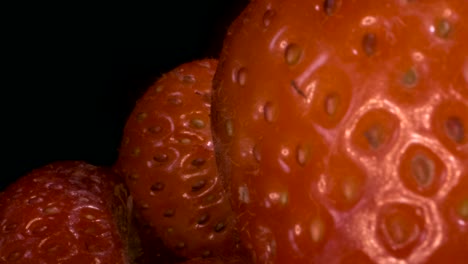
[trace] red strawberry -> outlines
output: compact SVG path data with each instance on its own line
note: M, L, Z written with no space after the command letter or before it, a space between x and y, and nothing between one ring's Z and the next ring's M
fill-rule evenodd
M234 219L230 206L218 177L213 150L209 118L211 83L217 64L217 60L205 59L184 64L166 74L150 87L136 105L126 124L118 160L115 166L116 170L123 174L137 206L143 217L167 246L180 256L191 257L218 255L231 252L237 242L234 235Z
M34 170L11 185L0 196L0 263L130 263L130 259L134 257L129 250L135 238L130 236L128 205L131 205L126 189L122 181L112 172L103 168L99 168L80 161L60 161Z
M390 0L386 1L364 0L254 0L230 28L225 41L214 83L212 116L215 150L220 172L229 188L234 209L239 215L241 238L253 252L257 263L375 263L468 263L468 98L468 2L464 0Z

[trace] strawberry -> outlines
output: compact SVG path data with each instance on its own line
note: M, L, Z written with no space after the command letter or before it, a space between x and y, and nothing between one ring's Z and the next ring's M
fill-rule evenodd
M251 2L229 28L215 75L211 114L216 157L220 173L232 200L233 210L237 213L241 239L252 252L257 263L439 263L446 261L465 264L468 259L468 110L468 28L468 3L464 0L390 0L386 1L364 0L256 0Z
M167 247L182 257L205 257L230 253L237 243L234 230L234 217L217 172L212 142L209 116L211 87L212 79L218 62L213 59L204 59L183 64L164 75L151 86L137 103L126 123L118 159L114 167L118 172L124 176L139 212L147 223L164 242Z
M134 243L139 241L130 232L129 211L131 204L123 181L115 174L111 170L94 166L81 161L58 161L34 170L18 180L7 188L0 196L0 263L129 263L137 251L130 252Z

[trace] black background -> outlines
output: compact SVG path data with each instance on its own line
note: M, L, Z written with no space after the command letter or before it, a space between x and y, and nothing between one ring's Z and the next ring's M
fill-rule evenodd
M56 160L84 160L96 165L110 166L116 159L124 124L136 101L151 83L162 74L185 62L206 57L218 57L224 35L231 22L237 17L248 1L244 0L203 0L199 1L158 1L138 6L134 4L111 4L107 6L60 4L55 3L48 6L43 3L4 8L6 22L1 33L3 76L1 81L2 117L2 148L0 190L29 171Z

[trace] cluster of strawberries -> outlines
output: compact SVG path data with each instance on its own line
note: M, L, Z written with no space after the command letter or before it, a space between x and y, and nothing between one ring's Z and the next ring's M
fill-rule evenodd
M118 159L111 168L97 167L82 161L55 162L32 171L0 193L0 263L295 263L468 263L468 47L468 25L463 21L468 15L468 2L464 0L287 0L253 0L229 28L219 59L204 59L185 63L159 78L138 101L124 128Z

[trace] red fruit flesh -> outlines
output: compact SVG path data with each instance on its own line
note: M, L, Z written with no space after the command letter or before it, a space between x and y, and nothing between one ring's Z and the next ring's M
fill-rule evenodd
M252 252L257 263L356 263L437 263L445 258L455 263L466 263L468 256L467 186L468 168L468 43L468 3L463 0L410 1L338 0L258 0L252 1L228 31L215 78L211 113L216 156L220 172L230 193L234 210L238 213L241 238Z
M128 194L124 184L117 175L106 169L96 167L80 161L60 161L34 170L7 188L0 196L0 263L130 263L132 256L129 250L135 238L129 232L129 211L127 207Z
M150 87L136 105L126 124L119 156L115 168L124 176L135 201L137 209L147 223L172 251L183 257L204 257L226 254L233 251L237 243L234 231L234 216L218 176L213 150L209 115L212 80L217 64L217 60L207 59L184 64L166 74Z

